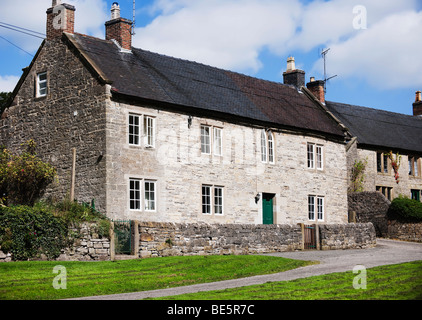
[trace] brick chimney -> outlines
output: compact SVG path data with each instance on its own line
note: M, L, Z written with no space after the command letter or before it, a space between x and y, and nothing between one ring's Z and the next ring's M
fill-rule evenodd
M61 0L53 0L51 8L47 9L47 19L46 32L48 41L61 37L64 31L65 32L74 34L75 14L75 7L69 4L61 3Z
M321 103L325 103L325 96L324 85L324 81L320 80L315 80L315 78L313 77L311 77L310 82L306 85L308 89Z
M296 68L295 65L295 61L294 57L289 57L287 60L287 68L286 72L283 73L283 78L284 84L291 85L292 85L299 89L303 86L305 85L305 72Z
M114 40L118 42L122 49L131 50L132 46L132 21L120 17L120 7L118 3L114 2L111 9L111 20L105 23L106 29L106 40Z
M416 94L415 102L413 104L413 115L416 116L422 116L422 104L421 91L417 91Z

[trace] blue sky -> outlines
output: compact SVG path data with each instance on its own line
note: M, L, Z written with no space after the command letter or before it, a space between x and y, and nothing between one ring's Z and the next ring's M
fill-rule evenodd
M295 57L297 67L305 71L307 82L312 75L318 79L323 79L323 62L320 55L321 49L330 48L327 58L327 76L338 75L327 84L327 100L359 105L407 114L411 114L416 90L422 90L422 0L384 1L378 0L152 0L136 0L136 34L133 40L134 46L160 53L195 61L272 81L282 82L282 73L286 68L286 61L289 56ZM21 70L29 64L42 40L0 27L0 91L12 91L21 74ZM45 13L52 0L2 0L1 22L45 33ZM104 24L110 17L111 0L65 0L76 7L76 32L104 38ZM121 16L132 19L132 0L120 0Z

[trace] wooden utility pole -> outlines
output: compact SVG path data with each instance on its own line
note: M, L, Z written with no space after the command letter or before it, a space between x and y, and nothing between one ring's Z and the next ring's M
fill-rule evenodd
M75 199L75 189L76 171L76 148L72 148L73 157L72 162L72 166L71 181L70 200L71 201L73 202Z

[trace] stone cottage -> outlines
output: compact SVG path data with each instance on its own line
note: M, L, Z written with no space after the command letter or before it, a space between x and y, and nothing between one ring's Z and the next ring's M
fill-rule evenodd
M349 171L349 178L351 169L356 160L367 162L363 187L363 191L379 191L390 201L401 195L421 201L422 185L421 163L422 157L422 109L421 92L417 90L415 102L413 104L413 116L358 106L330 102L326 103L327 108L348 128L353 138L347 146L347 152Z
M295 68L294 59L289 59L283 83L271 82L197 63L174 58L131 47L131 21L120 17L118 4L113 4L111 20L105 23L107 37L99 39L74 32L75 7L53 0L53 7L47 10L47 37L17 84L1 124L1 143L16 151L23 142L32 138L37 142L40 155L58 169L59 183L51 187L47 196L60 199L70 194L73 180L75 198L81 201L95 200L96 208L111 218L161 222L239 223L246 224L347 223L347 180L346 129L319 100L321 93L318 80L305 86L305 73ZM73 166L74 151L77 158Z

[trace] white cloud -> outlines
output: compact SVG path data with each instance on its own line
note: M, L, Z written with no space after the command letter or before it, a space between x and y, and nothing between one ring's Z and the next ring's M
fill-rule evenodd
M246 70L254 72L258 71L262 63L258 57L261 50L279 43L285 43L294 34L300 13L300 5L298 1L276 0L237 0L181 1L160 0L155 3L154 10L162 12L150 25L136 30L134 45L145 49L197 61L220 67L244 71Z
M19 77L15 76L1 76L0 74L0 92L12 92L14 89L19 80Z
M365 30L361 30L357 35L343 42L337 42L330 45L331 49L329 58L330 68L343 77L354 77L366 81L374 87L384 89L389 89L422 86L422 61L421 57L422 45L419 36L422 25L422 12L407 11L389 16Z
M52 0L20 0L18 1L2 1L0 13L0 21L24 28L46 34L46 11L52 4ZM104 24L109 18L107 4L105 0L66 0L65 2L76 6L75 23L75 31L103 38L104 36ZM42 40L10 30L4 28L0 28L0 35L1 35L24 49L31 52L35 52L39 46Z

